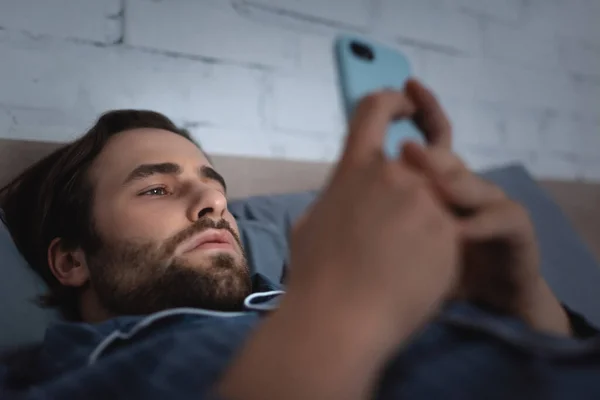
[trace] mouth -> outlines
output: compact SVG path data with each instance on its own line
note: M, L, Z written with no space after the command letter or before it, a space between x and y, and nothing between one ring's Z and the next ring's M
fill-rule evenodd
M222 229L208 229L194 236L182 244L180 248L180 254L183 254L199 250L211 250L215 249L228 250L235 250L233 235L229 231Z

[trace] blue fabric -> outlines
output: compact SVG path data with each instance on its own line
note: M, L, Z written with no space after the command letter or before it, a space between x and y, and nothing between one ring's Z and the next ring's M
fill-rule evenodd
M190 309L174 309L144 317L120 317L95 325L80 323L57 323L49 328L43 346L30 350L27 362L16 366L0 365L0 399L67 399L74 398L97 399L165 399L208 399L212 388L261 319L261 314L252 309L239 313L220 313ZM393 358L383 373L377 399L549 399L600 399L600 339L579 340L555 338L530 331L518 320L495 316L469 304L457 303L448 306L437 320L430 324ZM278 305L279 298L268 298L266 308L273 309ZM262 284L266 289L277 286Z

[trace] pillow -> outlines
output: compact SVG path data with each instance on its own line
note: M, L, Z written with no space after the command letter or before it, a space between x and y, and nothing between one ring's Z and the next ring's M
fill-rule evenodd
M517 165L486 171L482 176L502 187L509 196L526 207L534 224L542 257L541 264L542 273L549 284L559 299L569 307L585 316L596 326L600 325L600 266L590 250L573 227L560 207L535 181L524 167Z
M542 255L542 272L559 298L571 308L583 314L596 326L600 326L600 295L597 290L600 286L600 269L590 252L574 230L557 204L537 184L522 166L510 166L484 172L482 176L499 185L513 198L521 203L529 210L537 232ZM283 264L288 252L285 240L293 223L316 197L317 191L300 193L269 196L258 196L231 202L229 208L238 220L242 240L249 258L251 271L261 273L273 281L279 281L283 273ZM37 307L31 300L45 291L45 286L30 269L18 252L5 228L0 225L0 256L3 263L0 267L3 279L0 280L0 338L0 349L30 343L41 339L48 322L57 318L56 313Z
M60 319L60 315L56 310L40 308L35 302L39 295L46 293L48 287L33 271L18 251L6 227L0 221L0 271L2 278L0 282L0 337L0 352L6 349L30 344L42 340L46 328L50 322ZM260 273L274 282L280 282L286 257L288 252L286 240L272 224L255 221L239 220L240 236L249 260L249 266L251 273Z
M600 326L600 268L595 258L576 232L561 209L551 197L541 188L523 166L511 165L493 169L479 174L484 178L498 185L512 198L525 206L529 212L536 230L542 257L541 270L546 279L559 298L568 306L584 315L596 326ZM258 196L231 202L230 211L237 217L268 222L277 228L280 235L287 237L293 223L316 197L317 191L301 193L267 196Z
M49 322L58 317L58 313L54 311L40 308L35 302L39 295L45 293L46 286L42 279L31 269L14 244L6 227L0 221L0 258L1 262L0 269L1 274L0 285L0 337L0 351L9 346L24 345L38 340L43 337L45 329Z
M286 238L278 232L275 226L265 221L240 220L237 221L240 231L240 237L249 262L249 267L251 274L259 273L271 281L277 283L281 283L283 277L285 261L288 254L288 247Z
M266 222L273 226L283 236L287 238L291 230L292 225L297 219L317 197L318 191L303 192L274 195L256 196L230 201L228 207L229 211L233 214L236 219L250 220Z

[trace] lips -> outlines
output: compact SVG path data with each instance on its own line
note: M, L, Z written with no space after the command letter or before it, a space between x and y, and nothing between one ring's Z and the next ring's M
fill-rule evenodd
M194 236L182 244L180 248L180 253L185 253L202 248L234 248L234 239L230 232L226 230L208 229Z

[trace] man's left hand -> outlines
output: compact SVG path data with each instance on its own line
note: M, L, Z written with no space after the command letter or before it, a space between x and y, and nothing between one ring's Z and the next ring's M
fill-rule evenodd
M463 250L462 277L456 291L456 297L485 305L499 312L513 315L522 319L533 329L559 335L571 335L571 330L568 315L547 284L540 271L540 256L533 225L525 208L511 199L497 186L472 173L457 155L451 151L451 126L443 110L432 93L416 81L410 81L406 89L416 104L426 104L429 109L438 109L426 118L418 115L415 120L427 138L428 146L424 147L411 142L404 146L402 156L405 162L420 170L430 178L432 188L455 213L460 222Z

